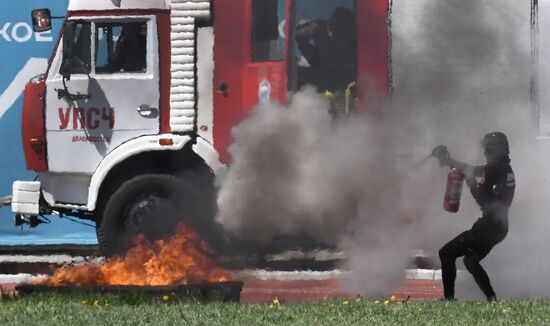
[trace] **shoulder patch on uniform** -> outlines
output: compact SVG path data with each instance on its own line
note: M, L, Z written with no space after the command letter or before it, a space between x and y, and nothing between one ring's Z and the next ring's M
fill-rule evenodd
M508 173L507 175L506 186L515 186L515 177L514 173Z

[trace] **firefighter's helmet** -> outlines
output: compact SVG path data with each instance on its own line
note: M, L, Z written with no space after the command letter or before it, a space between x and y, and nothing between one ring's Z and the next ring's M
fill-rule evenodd
M501 132L492 132L485 135L482 142L482 145L487 156L492 159L499 159L505 157L509 155L509 143L507 138L505 134Z

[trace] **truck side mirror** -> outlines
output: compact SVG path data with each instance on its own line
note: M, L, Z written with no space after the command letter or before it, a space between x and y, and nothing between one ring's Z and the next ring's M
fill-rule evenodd
M73 57L73 48L75 25L75 21L66 21L63 30L63 50L62 63L60 69L60 73L64 79L70 79L71 70Z
M33 29L36 32L43 32L51 30L51 19L52 19L50 10L46 8L42 8L44 9L36 9L32 11L31 15L32 19Z

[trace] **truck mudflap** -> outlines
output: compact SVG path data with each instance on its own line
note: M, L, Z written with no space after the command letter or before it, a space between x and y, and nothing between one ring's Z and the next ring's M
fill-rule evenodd
M39 215L40 213L40 206L41 184L39 181L16 181L13 183L11 204L12 212L16 214Z

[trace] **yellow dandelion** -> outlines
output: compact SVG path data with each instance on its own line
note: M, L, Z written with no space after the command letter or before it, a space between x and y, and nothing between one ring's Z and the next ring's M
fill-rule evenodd
M93 306L97 308L100 307L100 302L98 299L94 300L93 305Z
M402 302L400 301L398 301L397 304L402 304Z
M386 305L390 304L390 301L389 300L385 300L384 303L384 305Z
M375 299L374 304L380 304L380 300L376 300Z
M355 302L360 303L358 302L362 302L362 297L361 296L357 296L355 300Z
M349 300L346 300L342 302L342 304L347 305L350 303Z
M398 298L394 295L393 294L390 298L391 303L392 302L395 302L397 299Z
M168 302L170 298L169 297L168 295L164 295L162 298L163 302Z
M269 304L268 307L270 309L272 309L274 307L273 304Z
M476 304L481 305L482 303L483 302L477 301Z
M501 313L505 315L507 314L509 310L505 308L503 308L502 310L501 308Z
M279 299L277 298L276 297L273 301L274 306L275 305L279 305L280 303Z

